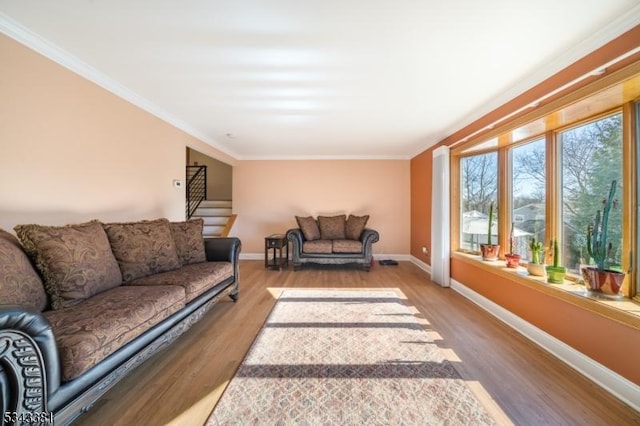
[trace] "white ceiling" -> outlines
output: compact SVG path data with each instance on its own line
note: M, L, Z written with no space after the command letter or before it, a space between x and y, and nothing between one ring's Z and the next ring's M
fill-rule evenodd
M409 158L640 23L640 8L638 0L293 0L58 0L0 0L0 30L238 159L265 158Z

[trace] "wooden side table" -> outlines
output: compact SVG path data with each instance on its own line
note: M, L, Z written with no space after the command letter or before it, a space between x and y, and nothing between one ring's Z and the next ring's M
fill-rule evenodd
M265 237L265 268L276 268L281 271L284 265L288 265L289 250L288 249L288 242L285 234L274 234L269 236ZM269 250L273 248L273 257L271 261L269 258ZM283 259L283 248L285 248L286 254ZM276 252L280 252L276 258Z

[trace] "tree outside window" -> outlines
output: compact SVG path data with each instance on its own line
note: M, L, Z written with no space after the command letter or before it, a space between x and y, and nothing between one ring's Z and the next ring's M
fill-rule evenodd
M498 158L497 151L483 154L465 157L461 159L460 167L461 173L461 210L462 232L460 232L460 248L473 251L479 251L479 244L487 243L488 216L490 204L494 202L497 210L498 168ZM498 242L497 231L497 215L494 215L493 238L494 243Z
M511 153L512 205L512 220L514 224L515 244L513 252L521 255L522 260L529 260L530 255L528 249L531 238L544 243L545 239L546 223L545 217L546 195L546 156L545 139L539 139L529 143L513 148Z
M603 200L608 194L612 180L618 181L617 195L618 200L622 200L622 114L616 114L560 133L560 144L562 175L561 199L562 203L562 255L565 267L574 272L579 271L581 264L592 263L586 252L586 231L589 224L593 222L597 210L602 210ZM612 209L609 218L609 228L608 235L614 249L611 254L611 262L615 265L621 265L622 229L622 209L620 204L617 209Z

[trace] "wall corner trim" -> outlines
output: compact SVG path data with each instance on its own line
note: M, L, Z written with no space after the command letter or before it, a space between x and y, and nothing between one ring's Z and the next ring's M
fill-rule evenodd
M455 280L451 278L451 288L479 306L527 338L552 354L632 407L640 412L640 387L622 376L590 358L502 307Z
M426 272L430 275L431 275L431 266L425 262L424 262L418 258L412 255L411 257L410 255L410 261L417 266Z

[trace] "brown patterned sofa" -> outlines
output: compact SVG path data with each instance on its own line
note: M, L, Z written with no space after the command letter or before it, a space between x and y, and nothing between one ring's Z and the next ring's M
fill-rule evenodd
M28 423L42 413L53 412L56 425L68 424L85 411L118 380L157 351L167 346L201 317L211 305L227 294L235 302L238 297L240 241L236 238L202 239L203 220L180 222L158 220L127 223L103 223L96 221L60 227L33 225L19 225L14 228L20 240L0 229L0 411L11 414L0 419L1 425Z
M286 234L288 240L292 245L292 261L295 271L303 264L311 263L322 264L360 264L364 270L369 271L373 255L372 245L380 239L377 231L365 227L369 217L368 215L362 216L349 215L348 220L345 214L335 216L318 216L317 220L312 217L296 217L299 228L289 229Z

